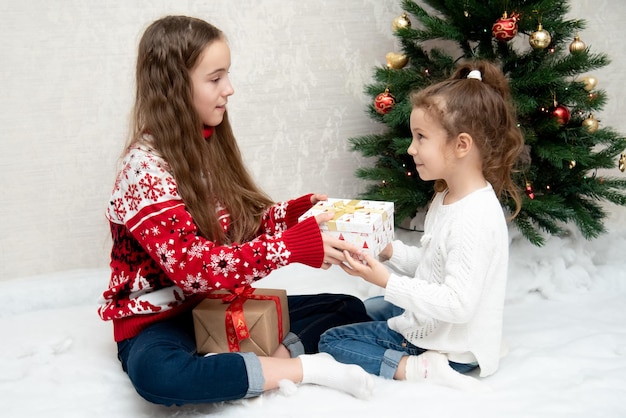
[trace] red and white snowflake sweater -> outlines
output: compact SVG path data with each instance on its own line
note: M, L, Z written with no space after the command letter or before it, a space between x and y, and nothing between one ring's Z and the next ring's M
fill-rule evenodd
M310 195L274 205L266 211L259 235L250 242L223 246L199 236L197 227L177 191L176 183L166 162L146 144L133 147L126 156L117 178L106 215L109 220L113 242L111 257L111 279L98 310L101 319L113 321L115 342L135 336L148 325L192 308L206 295L216 289L229 289L249 284L266 276L274 270L291 263L300 263L319 268L323 260L323 246L319 229L313 218L297 224L298 217L311 207ZM217 213L224 229L228 232L230 216L224 208Z

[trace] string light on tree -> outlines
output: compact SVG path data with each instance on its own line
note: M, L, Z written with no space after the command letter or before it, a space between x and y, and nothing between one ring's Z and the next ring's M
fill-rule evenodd
M595 92L590 92L588 95L588 103L590 106L594 106L594 102L598 99L598 94Z
M597 169L594 169L593 174L592 172L591 176L585 175L582 177L586 180L590 179L592 180L596 178L597 174ZM601 183L604 183L604 177L598 177L598 181Z
M498 18L492 27L492 33L495 39L502 42L506 42L512 39L517 35L518 31L518 26L519 14L512 12L509 17L505 10L501 18Z
M405 171L407 177L411 177L413 176L413 172L411 170L407 170L407 165L403 163L402 166Z

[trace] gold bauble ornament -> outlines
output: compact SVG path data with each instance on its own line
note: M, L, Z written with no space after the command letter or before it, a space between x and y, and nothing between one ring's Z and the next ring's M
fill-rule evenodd
M551 40L551 36L549 32L544 29L541 24L538 24L537 30L530 35L529 42L533 49L537 50L544 49L550 44Z
M400 69L404 67L407 63L408 59L407 55L399 53L390 52L386 54L387 64L388 67L394 69Z
M401 28L410 28L411 26L411 22L408 16L405 11L401 16L395 18L392 23L392 28L394 32Z
M592 76L587 76L582 79L585 85L584 84L584 88L587 92L592 90L596 87L598 83L598 79L596 77Z
M572 54L585 51L586 49L586 44L582 41L580 39L578 35L576 35L573 40L569 47L569 49Z
M599 121L592 115L594 114L590 114L588 118L584 119L582 122L582 127L583 127L590 133L596 132L599 127Z
M623 173L626 169L626 153L622 153L619 160L618 165L619 170Z

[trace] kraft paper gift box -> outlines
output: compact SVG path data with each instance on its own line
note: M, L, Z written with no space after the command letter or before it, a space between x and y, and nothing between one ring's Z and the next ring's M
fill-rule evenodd
M356 245L363 251L375 257L379 255L386 245L392 241L394 236L394 202L330 198L326 201L320 201L300 217L299 221L324 212L335 212L333 220L320 224L320 228L323 232Z
M192 310L197 350L199 354L230 352L234 351L247 352L253 352L261 356L270 356L278 347L290 329L288 305L286 291L281 289L265 289L248 287L234 293L227 291L217 291L212 293Z

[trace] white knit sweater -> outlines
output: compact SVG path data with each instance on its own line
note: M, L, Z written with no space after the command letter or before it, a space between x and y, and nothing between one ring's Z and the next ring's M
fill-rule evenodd
M500 358L504 299L508 266L508 232L503 210L492 188L488 186L472 193L461 200L448 205L442 204L446 192L439 193L434 197L425 219L425 231L421 241L421 247L408 246L399 241L393 241L393 256L386 264L393 269L385 291L385 300L405 309L405 313L388 321L389 326L400 333L413 344L422 348L447 353L450 360L462 363L479 362L481 376L488 376L497 370Z

